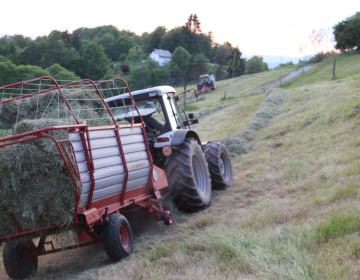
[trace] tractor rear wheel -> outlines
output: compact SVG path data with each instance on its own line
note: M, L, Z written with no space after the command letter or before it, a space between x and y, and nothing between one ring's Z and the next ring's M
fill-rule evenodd
M233 178L231 159L229 155L228 151L226 147L223 143L219 142L208 142L204 147L205 155L209 168L211 179L212 188L215 189L222 190L230 186L232 182Z
M179 209L184 211L191 212L198 211L206 208L210 205L211 199L211 189L210 176L204 153L197 141L192 138L187 138L173 153L172 155L166 158L165 166L169 187L169 191L172 199Z
M9 277L15 279L25 279L32 276L36 273L38 266L38 256L33 254L32 250L28 247L35 245L31 242L26 244L22 243L15 244L7 243L5 244L3 250L3 261L5 269Z
M107 254L112 261L117 261L130 255L133 250L133 237L131 229L129 224L127 220L123 215L114 213L109 216L108 224L104 227L102 235L104 248Z

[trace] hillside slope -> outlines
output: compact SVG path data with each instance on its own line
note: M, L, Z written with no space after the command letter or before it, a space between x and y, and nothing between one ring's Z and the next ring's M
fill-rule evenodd
M97 246L41 257L37 279L268 279L358 279L360 271L360 208L359 204L360 154L360 55L349 56L342 55L337 58L337 78L332 80L332 60L316 67L285 86L281 91L285 94L284 101L277 108L273 118L257 131L251 142L251 147L244 153L233 157L234 183L228 190L214 192L211 207L202 212L189 215L175 212L174 225L167 227L157 222L140 229L135 245L135 253L127 259L115 264L109 262L101 246ZM246 96L242 94L258 86L265 79L262 74L250 77L234 80L229 85L219 84L217 90L196 101L189 102L196 110L205 107L211 110L200 118L200 125L195 126L203 140L233 137L246 130L257 115L264 107L269 94L262 93ZM215 104L228 105L213 111ZM227 87L227 100L221 99ZM278 76L277 71L271 74Z

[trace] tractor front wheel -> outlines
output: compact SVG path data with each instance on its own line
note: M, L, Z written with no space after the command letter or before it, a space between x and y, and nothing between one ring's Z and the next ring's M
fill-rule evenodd
M166 174L168 181L170 194L174 202L180 210L190 212L202 210L210 205L211 199L211 189L210 176L204 153L197 141L192 138L187 138L173 153L172 155L166 158L165 164Z
M32 242L25 243L27 244L21 243L15 244L7 243L4 245L3 252L3 261L5 269L9 277L15 279L24 279L28 278L32 276L36 273L38 266L38 257L30 248L30 246L35 246Z
M127 220L123 215L114 213L109 216L109 222L104 227L102 235L104 248L107 254L112 261L117 261L130 255L133 250L133 237L131 229L129 224Z

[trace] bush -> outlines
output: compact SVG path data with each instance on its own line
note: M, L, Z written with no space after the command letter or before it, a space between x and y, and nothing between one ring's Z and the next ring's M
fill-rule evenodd
M246 67L245 65L246 70L245 73L248 74L252 74L267 71L269 70L267 64L264 62L262 57L255 56L246 62Z

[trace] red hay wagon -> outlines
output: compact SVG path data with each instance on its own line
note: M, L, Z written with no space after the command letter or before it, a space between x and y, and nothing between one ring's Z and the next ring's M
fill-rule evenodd
M0 138L0 153L7 147L45 139L51 141L63 163L66 175L70 177L73 185L68 188L74 188L73 204L74 210L71 222L48 223L45 227L31 228L14 213L16 209L11 209L7 206L1 205L13 224L14 231L0 235L0 242L5 244L3 250L4 265L7 273L11 278L24 279L35 274L38 264L38 256L100 243L104 243L104 247L110 259L116 261L129 255L133 248L133 239L130 226L124 215L127 211L137 208L148 209L149 213L153 213L167 225L172 224L172 214L161 203L160 191L168 186L165 172L153 164L144 124L126 82L119 78L96 83L90 80L84 80L62 84L49 77L38 78L0 87L0 126L8 105L13 103L13 119L10 121L12 128L1 127L4 137ZM128 92L132 99L132 105L129 109L133 114L140 116L141 122L118 125L104 99L107 91ZM78 236L77 243L62 247L56 247L53 241L45 239L55 233L70 228L75 228ZM17 133L17 125L21 120L30 117L33 130ZM37 125L40 120L58 119L58 125L43 127ZM21 111L30 104L34 109L26 115ZM63 132L69 137L59 138L57 132ZM50 213L53 209L44 209Z

